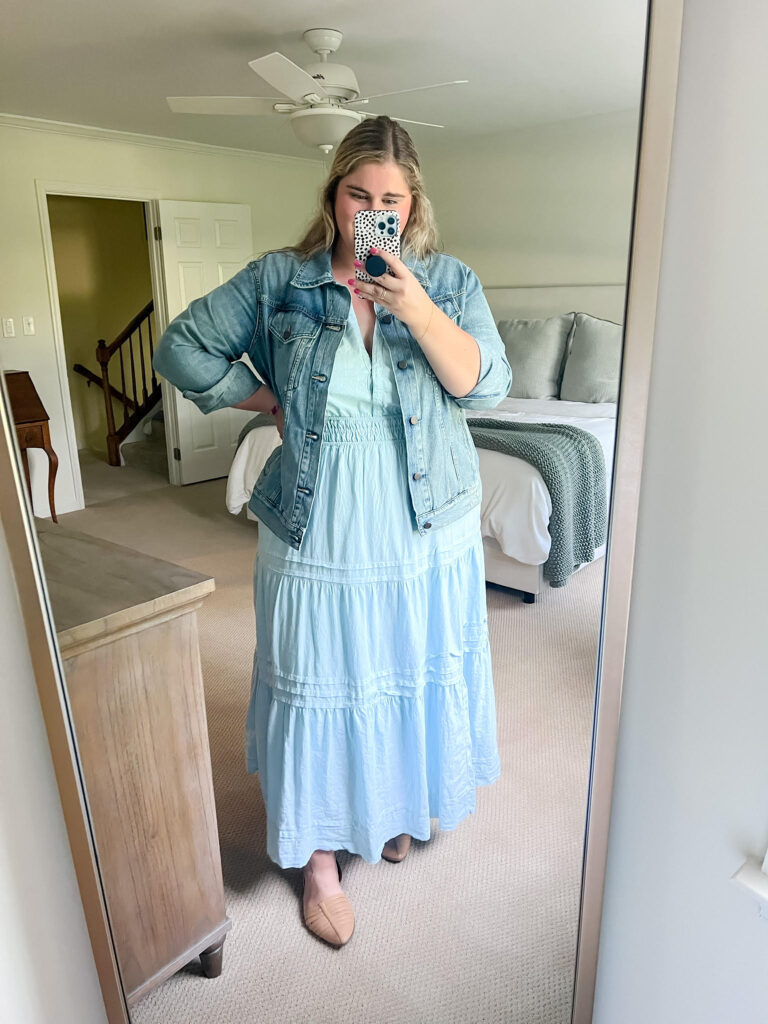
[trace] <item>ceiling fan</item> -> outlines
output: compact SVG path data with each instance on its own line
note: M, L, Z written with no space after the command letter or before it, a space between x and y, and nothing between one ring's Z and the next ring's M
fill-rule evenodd
M362 97L357 79L351 68L327 60L339 47L344 36L339 30L317 28L305 31L302 36L311 50L319 56L319 60L300 67L278 51L248 62L251 68L282 95L278 97L232 97L224 96L166 97L171 110L177 113L242 115L257 116L276 113L287 116L299 141L327 153L340 141L355 124L376 114L352 109L373 99L453 85L467 84L467 80L457 80ZM430 123L397 118L405 123L440 128L445 126Z

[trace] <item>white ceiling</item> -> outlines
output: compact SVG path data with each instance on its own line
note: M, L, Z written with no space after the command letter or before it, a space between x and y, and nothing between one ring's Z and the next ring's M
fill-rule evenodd
M274 95L274 91L247 66L249 60L277 49L300 65L317 59L300 37L307 27L332 27L344 32L343 44L332 60L353 67L364 95L467 77L470 84L370 102L366 111L446 124L445 130L406 126L420 149L481 133L638 107L640 95L646 12L646 0L382 0L291 0L282 4L239 0L210 3L186 0L6 0L0 44L0 108L2 112L247 149L311 157L313 152L297 143L285 117L274 115L258 118L172 114L165 101L167 95Z

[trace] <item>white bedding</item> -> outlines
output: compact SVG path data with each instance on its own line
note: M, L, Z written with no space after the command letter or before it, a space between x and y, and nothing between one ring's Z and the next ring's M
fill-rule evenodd
M506 555L526 564L538 566L547 560L551 543L548 528L552 507L549 493L539 472L526 461L493 450L478 448L482 489L481 522L483 536L494 538ZM598 438L605 452L607 485L610 490L614 442L616 407L614 403L597 404L527 399L506 398L492 410L465 411L469 423L473 417L489 417L530 422L555 422L570 423L588 431ZM268 456L281 442L276 426L265 426L250 431L236 452L228 477L226 499L228 510L236 515L249 500L255 483Z

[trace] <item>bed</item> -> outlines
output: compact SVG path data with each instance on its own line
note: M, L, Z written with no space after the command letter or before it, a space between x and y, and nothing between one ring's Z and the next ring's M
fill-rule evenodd
M615 434L621 327L607 317L623 310L623 286L592 287L589 295L582 288L536 289L532 297L520 289L485 289L504 340L515 380L511 394L492 410L464 410L471 429L472 419L492 417L501 421L572 424L597 438L605 458L606 492L610 494ZM551 496L538 469L523 459L478 446L479 465L482 489L481 518L487 580L522 592L527 604L549 586L543 572L550 550ZM251 429L237 449L227 480L226 505L231 514L239 515L245 505L248 518L256 519L247 507L253 487L270 452L282 442L273 425ZM576 306L590 300L592 312L560 314L557 310ZM605 544L595 550L593 561L605 555ZM531 352L536 357L532 365L525 364Z

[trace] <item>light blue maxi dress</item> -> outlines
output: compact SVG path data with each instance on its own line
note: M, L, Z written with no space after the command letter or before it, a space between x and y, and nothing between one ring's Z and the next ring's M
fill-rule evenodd
M300 552L260 523L254 585L257 643L245 735L247 771L258 772L266 810L268 856L282 867L302 867L316 849L346 850L376 864L386 841L402 832L428 841L432 817L441 829L452 830L476 807L476 786L490 784L501 774L488 628L479 505L455 522L421 535L416 528L409 493L404 428L389 350L376 324L370 358L352 309L331 374L316 490Z

